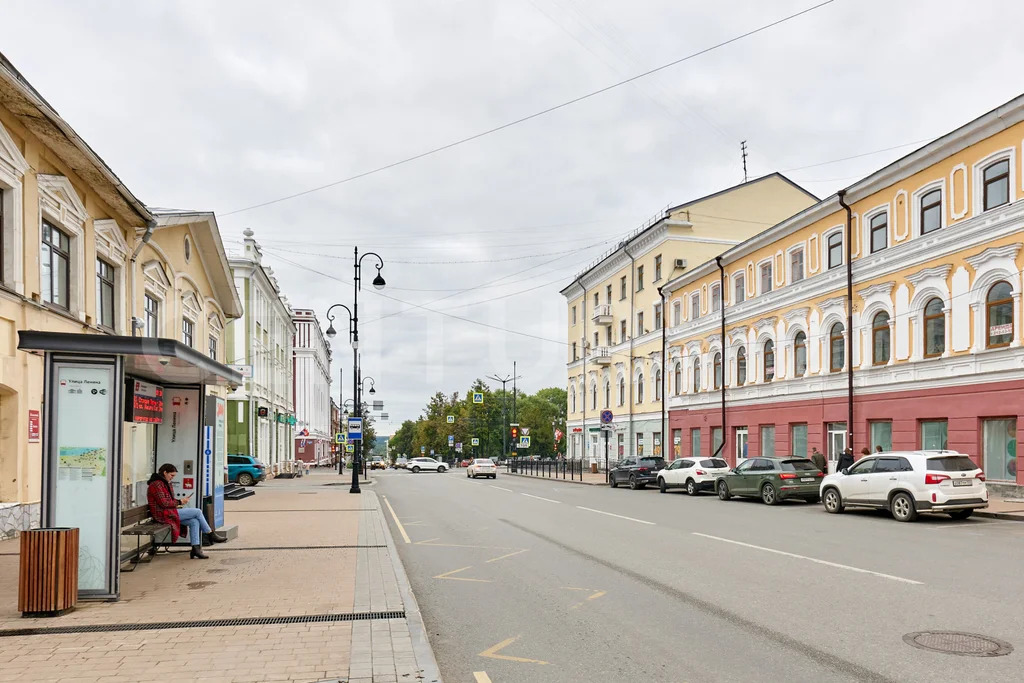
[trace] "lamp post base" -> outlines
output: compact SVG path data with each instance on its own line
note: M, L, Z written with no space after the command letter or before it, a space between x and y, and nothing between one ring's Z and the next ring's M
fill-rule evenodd
M357 485L353 485L350 489L349 493L352 494L360 494L361 490L359 486Z

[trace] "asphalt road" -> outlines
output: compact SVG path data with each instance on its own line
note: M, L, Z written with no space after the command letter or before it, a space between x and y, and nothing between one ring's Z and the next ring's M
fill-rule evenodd
M720 501L710 493L692 499L681 492L633 491L500 475L496 480L469 480L458 470L443 474L390 471L375 477L377 490L395 512L387 514L445 681L503 682L518 681L1015 681L1024 679L1024 611L1021 590L1024 567L1024 522L975 519L956 522L943 515L904 525L874 511L827 515L820 506L794 502L768 507L755 500ZM960 631L997 638L1019 648L1005 657L969 657L932 652L907 645L903 635L921 631Z

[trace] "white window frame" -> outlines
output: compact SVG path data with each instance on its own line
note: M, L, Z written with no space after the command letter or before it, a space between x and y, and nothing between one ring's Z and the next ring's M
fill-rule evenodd
M708 289L709 312L719 312L723 303L720 283L712 283ZM716 290L718 293L718 307L716 308L714 304L715 294Z
M88 217L85 207L68 179L63 175L37 174L40 215L39 223L40 233L43 219L64 232L69 237L69 297L67 313L86 323L85 300L85 279L86 271L84 257L85 248L84 241L85 230L84 225ZM89 269L89 284L94 286L94 269ZM41 236L35 252L41 257ZM40 269L40 302L41 300L41 285L42 269Z
M980 160L972 165L973 193L973 215L979 215L984 212L984 201L983 172L985 168L1005 158L1009 160L1009 203L1011 204L1017 200L1016 147L1009 147L995 152Z
M732 304L735 305L745 302L748 297L748 289L746 285L746 269L741 269L731 274L732 292ZM743 286L743 297L741 301L737 299L735 293L736 289L737 277Z
M805 243L802 242L789 248L786 252L785 260L786 274L786 282L791 285L804 280L807 278L807 252ZM798 280L793 279L792 260L792 255L798 252L802 253L803 269L802 277Z
M923 237L942 231L948 224L946 213L948 202L947 184L945 179L940 179L924 185L912 193L912 213L911 220L913 228L911 233L915 237ZM936 189L940 190L941 194L940 211L940 226L935 230L929 233L922 233L921 212L923 197Z
M142 301L142 322L143 320L142 336L147 337L151 337L147 333L147 311L145 305L145 301L147 296L157 303L156 320L156 334L153 338L160 338L163 327L163 322L162 318L165 313L165 301L154 292L146 288Z
M689 312L691 321L696 320L700 318L700 296L699 292L695 292L689 296L689 308L690 308ZM696 305L697 316L694 316L694 304Z
M755 267L755 271L757 282L758 295L762 296L774 290L774 279L775 275L774 270L774 257L769 257L758 262ZM769 278L769 285L773 288L766 291L763 290L763 275L762 268L767 265L772 269Z
M3 191L2 196L3 205L2 209L3 223L0 227L0 236L3 246L3 260L2 269L3 285L22 295L25 295L24 270L24 247L23 179L30 167L4 126L0 123L0 187Z
M822 253L821 261L822 271L825 272L844 266L846 262L846 249L844 227L839 226L822 233L821 243ZM842 258L839 264L835 266L830 266L828 258L828 242L830 237L835 234L839 234L841 239ZM887 229L891 230L891 223Z
M127 334L128 327L126 317L127 305L126 288L126 271L125 264L128 258L129 248L116 222L112 219L94 220L94 232L96 257L105 261L114 268L114 324L113 329L116 334ZM95 303L96 310L94 320L98 327L100 318L98 299Z
M893 216L890 205L886 203L873 208L863 214L861 223L862 237L862 256L869 256L877 252L872 251L871 230L871 221L880 214L886 214L886 245L882 252L893 246L893 226L892 222ZM822 263L827 271L827 237L822 241L825 258ZM839 227L829 230L826 235L844 228Z
M679 326L681 322L682 301L680 299L676 299L672 305L672 313L673 327Z
M653 303L652 320L653 325L652 327L652 331L662 329L657 324L660 316L662 327L665 323L664 316L664 311L661 303L659 302L654 304Z

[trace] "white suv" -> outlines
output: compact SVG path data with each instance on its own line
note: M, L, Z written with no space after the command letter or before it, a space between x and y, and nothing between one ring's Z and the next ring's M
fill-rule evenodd
M716 479L729 471L728 463L722 458L683 457L675 460L657 473L657 482L662 493L666 493L669 488L685 488L688 495L696 495L702 490L714 490Z
M974 510L988 506L988 495L984 473L970 457L954 451L913 451L880 453L865 457L843 471L826 476L821 485L821 498L827 513L840 513L848 506L870 507L890 510L895 520L903 522L913 521L921 512L948 513L953 519L967 519Z
M446 472L446 467L444 463L428 457L416 457L408 461L406 469L414 473L431 470L441 473Z

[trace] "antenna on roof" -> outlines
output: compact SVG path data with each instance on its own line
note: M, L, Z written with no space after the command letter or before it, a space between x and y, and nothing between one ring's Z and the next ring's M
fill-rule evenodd
M741 150L743 170L743 181L745 184L748 180L747 163L747 151L746 140L741 141Z

